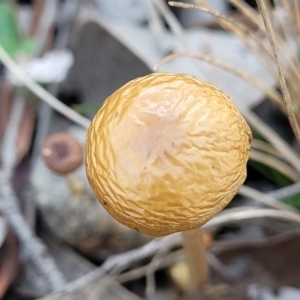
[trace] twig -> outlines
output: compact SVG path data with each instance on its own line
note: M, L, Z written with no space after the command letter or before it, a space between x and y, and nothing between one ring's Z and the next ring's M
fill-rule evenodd
M44 0L44 2L37 18L37 23L33 29L33 32L37 41L37 45L36 54L39 54L44 50L49 38L50 29L53 28L53 25L58 8L58 0ZM40 5L40 1L35 1L36 6Z
M233 224L242 221L263 218L274 218L287 221L294 222L300 225L300 215L291 211L271 209L257 208L242 206L243 207L227 209L220 213L203 226L203 228L217 228L226 224Z
M165 247L163 248L162 248L155 254L147 268L145 273L146 277L146 289L145 293L147 299L154 299L155 297L156 284L155 283L155 277L154 275L156 271L168 252L169 252L171 248Z
M60 290L53 294L58 297L68 294L74 293L79 291L91 283L102 278L113 269L126 267L148 257L150 257L157 253L161 248L172 248L181 245L181 238L180 234L175 234L162 238L156 239L140 248L109 257L99 268L67 284ZM203 228L212 229L216 228L225 224L236 223L241 221L268 217L294 222L300 224L300 219L299 215L293 212L280 210L248 207L242 207L240 208L226 209L203 226ZM48 298L42 298L44 300L48 300ZM49 298L49 299L59 299L57 298Z
M290 185L286 187L273 191L266 193L269 195L270 195L275 198L281 200L294 196L300 193L300 183L297 183Z
M0 44L0 60L11 73L18 79L30 90L42 100L46 102L56 110L71 120L87 129L90 123L90 120L82 116L72 109L67 106L61 102L40 86L18 67L18 66L9 56Z
M150 263L140 267L138 267L129 271L123 273L117 276L116 279L118 282L122 283L126 282L143 277L145 276L151 264L151 261ZM161 270L159 269L165 268L177 262L185 259L185 254L183 249L173 251L169 253L165 256L163 260L159 261L159 263L156 267L156 270Z
M300 236L300 231L299 226L286 231L278 233L269 237L265 237L253 239L243 238L238 239L222 240L214 242L211 248L211 251L216 254L223 253L221 252L232 250L238 250L242 248L256 248L271 247L278 244L283 243Z
M71 35L73 31L75 26L75 22L79 12L83 0L75 0L71 1L67 1L61 4L61 7L59 12L57 15L57 26L59 27L59 31L56 37L55 44L54 42L54 47L57 49L65 49L67 46Z
M44 278L48 283L50 291L54 291L62 287L65 283L63 276L57 268L53 259L48 253L47 249L41 241L37 239L22 215L18 205L18 201L12 186L12 179L16 158L16 145L17 137L20 121L24 111L25 101L21 94L17 94L13 102L9 120L3 140L3 145L1 153L2 166L0 170L0 197L0 208L4 213L19 239L23 248L26 259L30 260Z
M160 249L165 248L169 248L181 245L181 236L178 234L174 234L163 238L156 239L142 247L123 253L116 255L110 256L100 267L93 271L67 284L59 291L51 295L62 296L68 294L77 292L89 284L104 277L108 272L115 268L129 265L151 256L157 253ZM43 298L43 300L48 300L48 298ZM52 299L49 295L49 299Z
M165 2L166 1L160 0L154 0L155 5L161 13L169 26L172 32L183 42L185 42L184 46L187 46L186 42L187 42L185 37L184 30L182 26L178 20Z
M250 198L258 202L276 209L290 211L294 212L298 216L300 221L300 216L297 210L279 201L275 198L270 195L267 194L255 189L245 185L243 185L240 189L238 193L243 196L246 197Z

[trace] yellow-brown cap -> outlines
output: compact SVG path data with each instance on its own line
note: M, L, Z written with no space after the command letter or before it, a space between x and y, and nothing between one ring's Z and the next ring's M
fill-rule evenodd
M227 205L238 191L246 177L246 165L249 155L252 134L247 124L231 99L213 85L188 75L164 73L154 73L129 82L108 97L94 118L88 131L86 143L86 171L89 182L98 199L109 213L121 223L149 235L160 236L200 227Z

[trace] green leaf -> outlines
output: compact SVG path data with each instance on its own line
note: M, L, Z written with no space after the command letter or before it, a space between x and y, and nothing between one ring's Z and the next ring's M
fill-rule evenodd
M19 43L17 51L19 53L26 54L26 55L31 57L33 56L36 49L37 44L35 39L29 38L25 39L24 39Z
M257 171L274 184L279 187L284 187L289 185L293 183L291 180L284 175L278 171L261 163L250 159L247 164ZM252 128L251 128L253 136L255 139L263 141L267 143L269 143L260 133Z
M300 209L300 194L296 194L296 195L291 196L282 200L285 204L289 205L297 209Z
M14 13L14 9L12 4L7 1L3 1L5 2L0 2L0 43L5 50L9 55L14 56L18 49L21 39L19 34L18 27Z
M250 159L248 162L249 166L250 166L260 173L266 178L272 182L272 183L281 188L289 185L293 183L291 180L278 171L267 166L261 163Z
M98 111L100 107L99 105L91 104L79 104L77 105L72 105L72 108L77 112L83 115L95 115L97 111Z

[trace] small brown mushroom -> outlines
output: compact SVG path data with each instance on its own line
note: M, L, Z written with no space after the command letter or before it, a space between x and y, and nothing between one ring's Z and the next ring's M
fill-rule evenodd
M82 164L83 158L83 150L81 145L77 142L73 136L65 132L56 132L58 133L51 134L43 143L41 151L45 162L48 167L53 171L60 174L66 174L71 172L75 170Z

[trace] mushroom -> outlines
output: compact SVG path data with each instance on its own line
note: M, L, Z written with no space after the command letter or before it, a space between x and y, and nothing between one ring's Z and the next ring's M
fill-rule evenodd
M190 75L165 73L153 73L129 82L108 97L92 121L87 134L86 147L86 171L89 182L96 196L107 211L122 224L152 236L163 236L182 231L183 241L191 274L190 293L196 293L200 291L208 279L208 269L205 254L205 249L199 228L226 206L236 194L246 178L246 166L249 154L252 135L249 127L231 99L215 86Z
M76 140L73 136L65 132L58 132L52 134L46 138L42 145L41 153L42 153L45 162L49 169L59 174L67 174L75 170L82 164L83 158L83 151L82 147Z

